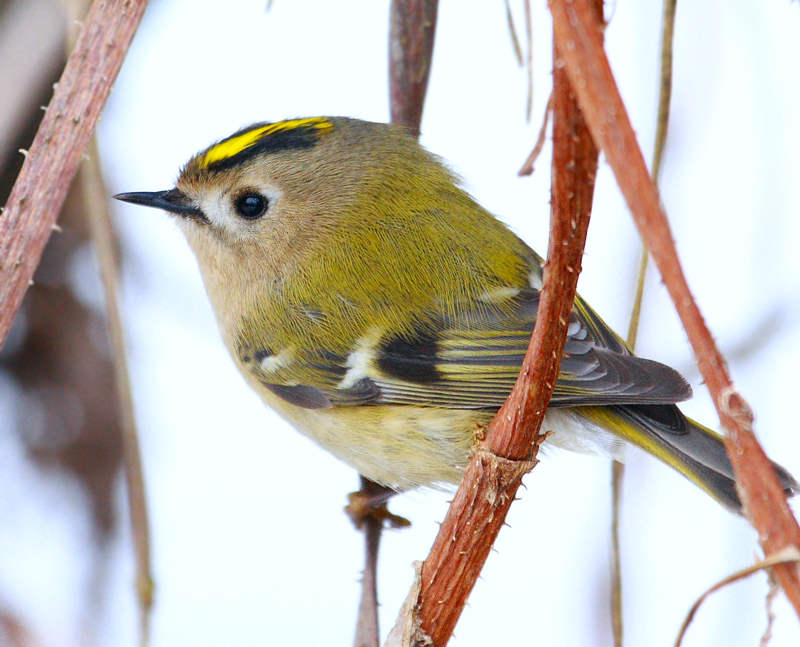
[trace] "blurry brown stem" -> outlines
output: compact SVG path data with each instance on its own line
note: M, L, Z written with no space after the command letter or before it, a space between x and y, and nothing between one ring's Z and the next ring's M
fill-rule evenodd
M527 158L518 172L518 176L522 177L532 175L534 170L534 165L540 154L544 146L546 140L547 128L552 107L553 98L551 93L546 106L545 111L539 133L534 148Z
M611 602L612 630L615 647L622 647L624 632L621 564L620 527L620 520L622 489L625 467L623 463L615 460L612 463L612 521L611 530L612 552L611 589Z
M563 65L578 96L594 139L604 152L631 211L640 233L660 272L693 347L698 366L717 408L722 425L726 431L725 444L734 469L745 512L759 533L761 544L768 556L790 546L800 546L800 531L775 472L753 434L753 414L743 397L734 389L723 358L716 345L691 294L680 264L666 217L661 209L657 191L650 177L603 48L602 31L587 0L551 0L549 5L553 15L555 41L561 53ZM790 601L800 617L800 573L794 564L775 565L775 571Z
M659 95L657 121L651 174L654 184L658 185L668 129L671 101L674 33L677 0L664 0L662 17L661 52L660 58Z
M651 175L654 185L658 186L668 130L671 101L674 30L677 0L664 0L662 19L661 50L660 59L658 108L654 148L651 169ZM644 285L649 256L643 244L641 254L636 291L629 328L627 340L628 344L631 349L635 348L639 322Z
M0 219L0 348L2 346L35 270L82 156L147 4L146 0L96 0L89 13L78 41L70 57Z
M512 45L517 62L520 67L524 65L522 52L514 21L513 15L510 7L509 0L504 0L506 11L506 15L509 33L512 43Z
M149 619L153 602L154 586L151 574L149 528L144 481L124 339L124 330L118 304L116 244L108 204L108 196L101 174L96 143L93 137L87 148L88 159L84 161L78 176L83 186L85 202L92 238L98 257L105 298L105 309L113 351L116 387L119 402L123 444L123 452L129 508L136 563L136 589L140 613L140 645L144 647L149 644Z
M544 437L539 434L545 411L557 379L582 258L592 201L597 161L597 151L585 125L564 72L554 65L554 138L551 229L540 303L533 335L518 379L509 397L490 425L485 439L473 455L423 568L418 610L422 631L429 636L435 647L443 647L448 641L498 534L524 475L535 466L538 447Z
M657 188L668 129L671 100L674 27L677 0L664 0L662 23L658 108L651 176ZM623 621L621 561L619 531L620 523L621 496L624 479L624 465L614 460L612 467L612 558L613 565L612 576L612 619L615 647L623 647ZM638 333L649 254L642 244L637 278L637 283L627 337L627 345L634 351Z
M532 22L532 16L530 0L524 0L526 37L527 43L526 57L527 81L528 81L526 111L526 119L529 123L532 114L534 85L533 68L533 45Z
M95 138L91 137L87 145L83 163L79 168L78 179L81 185L85 212L97 257L104 291L106 319L113 352L113 360L123 446L123 454L128 502L136 565L136 594L139 606L140 626L140 646L145 647L149 644L150 613L153 605L154 587L151 571L149 525L143 474L125 344L124 328L120 314L117 284L118 261L116 239L108 206L108 195L100 168L99 153ZM86 0L73 0L67 3L68 51L74 49L81 32L77 27L82 24L90 3Z

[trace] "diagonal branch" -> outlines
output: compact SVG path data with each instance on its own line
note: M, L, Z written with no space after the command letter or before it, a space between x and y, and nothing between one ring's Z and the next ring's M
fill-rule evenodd
M547 262L544 269L544 284L534 332L518 380L511 394L489 427L486 439L475 452L423 568L418 610L422 631L439 647L447 643L502 525L524 475L535 466L538 447L544 437L539 432L558 373L580 269L591 208L598 155L564 72L556 67L554 71L554 142L551 228Z
M82 156L147 4L146 0L95 0L76 45L70 57L0 219L0 348L3 343L32 278Z
M677 255L666 217L661 209L657 192L650 178L603 48L601 27L593 16L588 0L550 0L550 8L553 15L555 40L562 53L562 63L577 93L593 136L606 155L644 241L658 267L693 347L697 363L717 408L722 425L727 431L725 442L736 476L746 513L759 533L761 544L768 556L789 546L800 547L800 531L775 473L753 433L753 414L745 400L734 388L725 363L690 292ZM788 597L800 617L800 575L795 564L775 565L775 571Z

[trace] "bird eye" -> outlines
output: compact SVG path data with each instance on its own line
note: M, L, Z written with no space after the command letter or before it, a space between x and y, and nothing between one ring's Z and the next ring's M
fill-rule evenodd
M256 193L247 193L236 199L235 208L238 215L248 220L254 220L260 218L266 211L268 207L268 200L260 194Z

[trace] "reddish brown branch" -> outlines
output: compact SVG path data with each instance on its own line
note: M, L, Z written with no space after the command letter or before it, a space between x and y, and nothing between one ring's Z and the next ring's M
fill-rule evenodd
M553 179L550 241L539 310L533 335L519 378L511 394L490 426L487 439L474 454L422 570L422 587L419 599L419 615L423 630L438 647L447 643L503 523L523 477L536 463L542 421L557 378L581 263L591 207L597 162L597 153L564 73L554 69Z
M146 0L96 0L89 13L78 41L70 57L0 220L0 347L4 341L37 265L84 151L147 4Z
M412 135L418 137L431 66L437 16L438 0L393 0L390 11L389 82L390 86L391 122L405 124Z
M563 65L576 91L595 140L605 153L634 218L644 242L654 259L690 339L700 371L716 404L722 425L727 430L726 447L733 465L746 513L758 531L763 548L768 555L791 545L800 547L800 530L772 467L752 432L753 416L749 406L733 387L724 359L718 350L686 283L665 215L661 210L658 195L649 175L603 48L601 26L593 16L588 0L551 0L555 38L562 54L556 66ZM800 577L794 563L774 567L784 589L800 617Z

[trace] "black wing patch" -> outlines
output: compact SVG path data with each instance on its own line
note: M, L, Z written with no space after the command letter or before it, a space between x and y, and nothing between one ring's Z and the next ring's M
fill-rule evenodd
M418 335L385 344L379 354L375 374L370 376L383 393L379 403L428 405L450 408L498 409L515 383L528 345L538 309L538 292L530 288L518 291L510 308L493 307L485 304L448 319L443 318ZM634 356L623 343L582 300L577 300L572 314L559 378L551 402L553 406L632 404L667 405L691 397L691 387L676 371L660 363ZM674 420L664 420L665 428L677 424Z
M420 330L415 335L403 336L397 336L389 338L382 343L377 355L377 366L383 373L396 379L425 384L437 381L440 377L437 365L437 337L431 330Z

